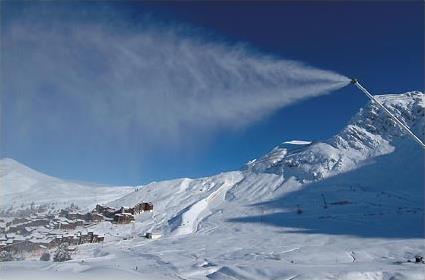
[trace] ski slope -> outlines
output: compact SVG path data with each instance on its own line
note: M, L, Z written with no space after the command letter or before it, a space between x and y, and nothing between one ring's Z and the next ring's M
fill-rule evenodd
M116 225L105 222L96 225L92 230L105 232L106 236L104 244L83 244L70 262L62 263L47 263L31 260L1 264L0 279L24 278L29 275L45 279L99 279L254 279L425 279L425 265L407 262L417 255L424 255L424 151L372 103L367 103L337 135L321 141L285 141L260 158L248 162L241 170L221 173L214 176L196 179L188 178L157 182L131 189L121 189L125 193L115 196L101 196L111 206L130 206L141 201L153 201L155 211L139 215L133 225ZM384 95L376 97L421 138L425 139L425 98L422 92L410 92L403 94ZM32 192L22 187L19 192L22 202L34 199ZM162 239L148 240L141 236L147 231L161 233ZM32 173L19 179L23 182L34 180ZM13 189L6 192L13 198ZM84 206L86 201L75 199ZM70 196L67 204L75 200ZM7 176L9 170L1 175Z

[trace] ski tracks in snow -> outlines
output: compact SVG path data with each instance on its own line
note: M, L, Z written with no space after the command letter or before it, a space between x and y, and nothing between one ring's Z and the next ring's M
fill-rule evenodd
M181 216L177 218L179 218L180 224L178 224L173 233L174 236L186 235L197 231L199 223L207 216L211 214L211 210L217 206L221 202L225 200L225 196L228 190L243 179L243 177L232 174L216 189L212 192L206 197L194 203L190 206L183 212L179 214Z

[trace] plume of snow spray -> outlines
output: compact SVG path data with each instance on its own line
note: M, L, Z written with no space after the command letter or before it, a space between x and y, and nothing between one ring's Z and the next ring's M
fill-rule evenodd
M185 35L175 29L146 28L136 31L117 32L113 29L108 30L88 24L65 26L60 24L52 25L40 25L16 21L3 34L3 90L14 97L7 99L10 118L21 121L18 125L37 128L47 126L72 128L71 122L80 122L79 129L87 128L85 133L108 131L125 137L136 131L145 137L172 137L185 132L186 128L200 127L209 129L219 127L239 127L249 124L282 107L304 99L329 93L349 83L349 79L336 73L311 67L299 62L281 59L261 54L241 44L232 45L220 42L211 42Z

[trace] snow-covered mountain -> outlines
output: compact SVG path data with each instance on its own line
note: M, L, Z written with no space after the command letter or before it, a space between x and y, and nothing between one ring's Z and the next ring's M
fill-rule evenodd
M295 141L285 142L260 159L251 161L241 171L229 172L210 177L198 179L181 179L154 183L141 187L139 192L129 194L111 203L112 206L132 205L141 200L153 201L157 207L155 224L172 232L175 230L178 234L196 232L202 218L216 212L219 208L233 207L238 203L257 203L282 196L306 188L311 188L312 184L333 176L345 174L343 185L357 184L350 187L368 186L375 185L375 182L385 182L385 186L379 186L379 190L370 190L374 193L378 191L403 192L410 190L409 196L412 200L422 193L421 184L423 180L423 152L419 146L407 136L373 103L368 103L340 133L322 142L311 143L304 141ZM399 95L387 95L378 97L388 109L413 129L420 137L424 138L424 116L425 110L424 95L418 91ZM365 182L358 182L360 174L375 169L383 170L367 178L362 178ZM417 199L416 207L420 207L423 200ZM402 182L409 182L408 186L404 186L400 189ZM391 181L385 181L397 174ZM354 175L348 176L350 170ZM339 192L344 192L342 187Z
M39 204L54 204L53 207L59 208L63 208L68 206L72 203L84 208L89 207L95 207L96 201L101 202L105 202L113 200L129 192L133 191L133 187L108 187L87 183L82 183L58 179L38 172L10 158L5 158L0 160L0 184L1 188L0 205L0 209L6 209L11 207L15 210L28 207L32 203Z
M286 142L275 148L261 159L252 161L247 164L248 169L258 172L269 172L283 174L287 177L294 175L300 180L313 180L325 178L334 175L356 168L365 160L393 152L404 133L376 104L369 102L351 121L340 133L329 139L318 143L301 142ZM419 137L424 138L424 98L422 92L410 92L403 94L399 94L376 96L392 113L410 127Z
M90 278L106 275L112 270L121 271L126 278L167 279L390 279L423 279L425 273L421 265L405 263L415 255L424 255L424 151L374 104L369 102L338 134L326 140L317 142L297 141L284 142L263 157L249 162L240 170L198 179L179 179L153 183L133 189L105 189L105 195L96 191L93 197L99 196L111 206L132 205L140 201L153 201L154 213L139 215L133 225L113 225L108 222L97 224L93 229L109 233L102 248L95 245L84 246L71 263L35 266L40 270L78 272ZM425 139L425 98L422 92L410 92L403 94L382 95L377 97L395 115L411 128L420 138ZM1 180L6 181L8 199L35 200L36 194L31 191L37 185L42 192L42 184L31 183L35 176L29 172L14 173L2 166ZM163 236L160 240L148 241L137 235L148 231L160 232ZM25 187L17 187L19 195L14 194L12 181ZM75 198L68 195L67 202L86 203ZM115 196L113 190L124 192ZM55 188L52 182L49 186L53 192ZM85 259L84 266L78 263Z

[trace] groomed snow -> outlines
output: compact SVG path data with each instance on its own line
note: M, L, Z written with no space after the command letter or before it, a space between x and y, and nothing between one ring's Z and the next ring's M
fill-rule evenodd
M138 191L128 190L107 202L110 206L132 205L142 200L154 202L154 212L138 215L134 224L119 225L103 222L92 228L95 232L105 232L105 242L101 244L86 244L79 247L72 260L64 263L40 262L37 256L27 257L26 261L1 263L0 279L128 279L356 279L425 279L425 265L407 262L417 255L424 255L424 151L370 102L336 135L325 141L311 142L293 141L282 143L262 158L250 162L240 171L227 172L201 179L179 179L154 183L138 187ZM424 140L424 123L425 102L423 93L413 92L404 94L378 97L392 112L413 129ZM22 202L34 200L32 192L19 187ZM149 240L142 237L146 231L163 234L159 240ZM14 180L35 181L32 174L24 174ZM2 172L2 179L13 173L12 169ZM100 196L105 201L113 197L108 195ZM76 200L87 206L85 200ZM12 197L13 193L10 189L6 191ZM68 203L75 200L70 195Z

